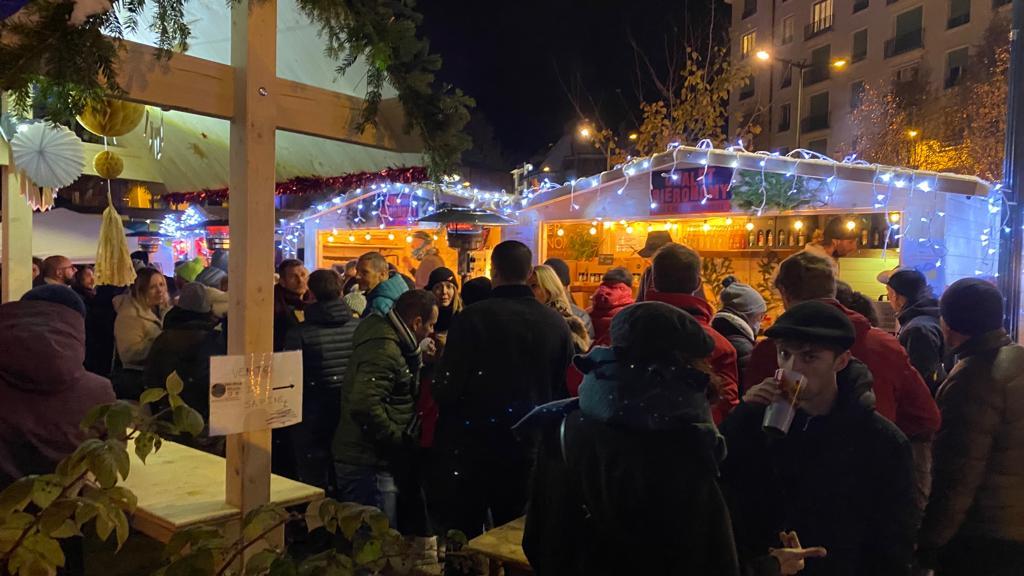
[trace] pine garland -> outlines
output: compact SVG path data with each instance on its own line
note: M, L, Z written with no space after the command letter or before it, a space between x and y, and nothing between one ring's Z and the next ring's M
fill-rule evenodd
M117 50L124 31L146 26L156 30L161 57L170 57L173 51L186 51L191 31L185 19L186 0L149 0L154 9L152 22L142 20L147 0L114 0L114 10L88 18L80 28L68 24L74 1L67 0L33 0L18 13L0 23L0 90L9 91L16 111L24 115L34 110L36 117L67 124L91 102L125 93L117 83ZM427 40L416 35L422 16L414 10L414 0L298 0L299 8L319 27L327 55L338 62L337 73L344 74L361 57L369 63L360 129L375 125L385 83L394 85L406 116L406 132L416 131L423 140L432 176L439 177L453 172L463 152L471 146L471 140L463 131L475 102L456 88L438 84L434 76L441 65L441 57L430 53ZM123 22L116 15L117 9L125 15Z
M770 210L787 211L817 203L823 203L818 195L822 181L799 176L789 176L782 174L767 172L763 173L755 170L738 170L730 189L734 206L746 211Z

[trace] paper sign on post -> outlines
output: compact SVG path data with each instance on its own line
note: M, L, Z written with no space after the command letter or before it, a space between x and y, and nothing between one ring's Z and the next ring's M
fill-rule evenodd
M302 410L302 351L292 351L270 354L259 354L220 356L212 357L210 361L210 414L209 427L211 436L234 434L258 430L280 428L301 422Z

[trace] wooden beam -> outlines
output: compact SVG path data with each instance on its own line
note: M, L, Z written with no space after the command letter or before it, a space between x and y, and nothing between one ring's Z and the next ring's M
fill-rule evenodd
M19 192L20 185L18 175L11 172L10 167L2 166L0 170L0 194L2 194L2 224L0 224L2 239L2 296L0 302L9 302L17 300L32 287L32 210Z
M126 99L166 109L182 111L225 119L231 119L237 102L233 97L234 76L236 72L230 66L178 53L168 60L158 60L156 48L124 40L124 55L119 64L119 83L127 93ZM286 79L277 78L275 69L273 77L266 80L263 87L275 96L277 127L281 130L387 150L416 153L423 149L418 138L403 133L404 116L396 98L382 102L379 128L370 127L361 134L354 129L364 102L361 98Z
M231 4L231 57L234 70L234 114L230 127L230 189L237 192L230 195L229 213L233 249L229 265L230 284L228 313L231 319L228 346L228 354L271 354L273 346L273 293L275 210L275 132L276 92L267 89L276 78L276 32L277 0L241 0ZM241 509L243 515L269 501L271 469L271 430L230 435L227 440L227 502Z

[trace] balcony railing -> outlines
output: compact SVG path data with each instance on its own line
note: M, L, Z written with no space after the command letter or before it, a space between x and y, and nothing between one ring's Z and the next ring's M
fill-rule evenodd
M829 114L823 114L821 115L815 115L804 118L801 123L801 131L804 133L808 133L816 131L825 130L829 128Z
M885 58L891 58L895 56L909 52L913 50L923 48L923 37L924 39L923 29L919 29L898 35L886 41L885 46Z
M804 37L805 41L826 33L833 29L833 20L831 16L817 20L805 25L804 32Z
M947 29L952 29L970 23L970 12L956 16L950 17L947 22Z
M822 82L830 78L830 68L826 65L824 66L819 66L808 68L803 75L803 85L806 87Z
M856 0L853 5L852 13L857 13L869 7L869 0Z

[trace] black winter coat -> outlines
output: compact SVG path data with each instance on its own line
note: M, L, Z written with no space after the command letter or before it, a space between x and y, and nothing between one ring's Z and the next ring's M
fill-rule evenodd
M740 379L739 388L741 394L750 387L760 382L749 383L742 381L755 344L755 336L751 327L740 317L724 309L716 314L712 321L711 327L729 340L737 352L737 366Z
M663 371L629 368L615 360L612 350L596 348L589 356L592 365L580 389L581 398L551 403L532 412L515 430L534 432L539 429L538 455L523 539L524 550L537 576L698 575L730 576L740 573L728 510L717 481L719 459L724 453L722 439L714 428L703 388L689 387L685 374L705 375L683 370Z
M945 352L943 334L941 328L938 302L933 298L924 298L907 306L899 315L900 331L898 337L900 343L908 353L911 363L920 374L934 396L947 375L943 362Z
M729 452L722 469L723 483L730 506L739 554L749 574L767 574L759 569L772 565L777 572L778 562L763 560L770 548L780 546L778 535L783 530L795 530L803 546L824 546L828 552L827 558L809 560L801 576L870 576L910 575L915 535L921 517L915 502L913 459L908 439L893 425L875 412L871 374L863 363L852 359L849 366L839 374L839 395L830 414L812 418L799 411L787 437L772 441L761 429L766 406L750 403L740 404L722 424Z
M113 299L125 291L125 288L109 286L97 286L95 296L87 303L86 330L86 354L84 364L87 371L109 378L112 369L114 354L114 326L116 314L113 304Z
M556 310L537 301L525 284L495 287L489 299L469 306L454 319L449 330L445 349L431 389L440 412L435 441L436 450L497 459L526 459L526 454L511 432L511 427L537 406L566 397L565 374L574 353L572 338L566 321Z
M151 347L144 373L144 388L165 387L167 376L176 371L185 385L181 397L186 404L195 409L208 421L209 417L209 360L211 356L226 354L226 342L221 332L216 330L219 321L210 314L202 314L186 311L174 306L164 317L163 330Z

